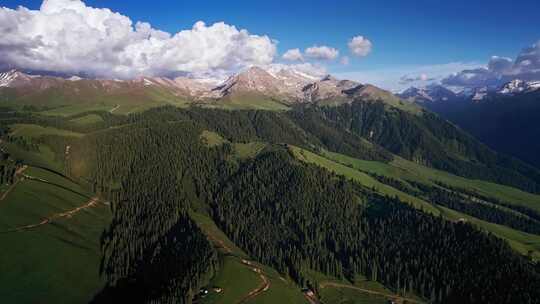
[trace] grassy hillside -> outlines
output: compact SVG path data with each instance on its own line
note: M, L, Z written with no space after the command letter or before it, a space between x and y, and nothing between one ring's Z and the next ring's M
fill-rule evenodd
M102 117L96 114L89 114L87 115L72 119L70 121L75 123L79 125L85 125L98 123L103 122L103 121Z
M0 252L1 275L0 280L0 300L4 303L38 303L44 301L52 303L87 303L103 284L98 272L100 260L100 234L108 226L111 217L109 208L103 204L96 204L72 213L67 213L87 204L91 199L91 195L74 183L61 176L46 170L30 167L23 173L28 177L18 177L22 179L0 204L0 242L7 245ZM45 224L44 219L49 219Z
M111 111L116 108L116 104L103 104L97 103L99 104L93 104L71 105L58 107L50 110L40 112L40 114L52 116L61 116L66 117L77 114L86 112L95 111Z
M73 137L82 137L84 134L54 128L52 127L44 127L39 125L31 124L15 124L11 126L12 131L9 135L16 136L20 136L24 137L35 138L46 135L70 136Z
M290 109L287 105L277 100L270 97L265 96L256 94L236 94L231 96L227 96L219 100L210 102L206 102L202 104L204 107L225 109L230 110L246 110L250 109L276 111L284 111Z
M325 151L324 156L339 163L365 172L369 172L391 177L405 181L408 180L418 181L428 184L438 181L453 186L473 190L485 195L494 197L506 202L522 206L528 207L535 210L540 211L540 195L533 194L511 187L480 180L469 179L451 174L447 172L431 168L397 157L390 163L385 163L355 159L342 154Z
M5 106L18 107L25 106L30 106L39 109L51 110L45 114L54 115L67 116L87 111L102 110L109 111L116 108L115 113L122 114L127 114L135 112L140 112L150 108L170 104L180 106L185 105L188 101L183 98L177 96L172 92L164 87L148 86L123 83L118 83L111 85L106 85L89 80L81 80L83 81L67 82L60 86L56 87L51 87L43 90L27 91L20 92L11 88L0 90L0 103Z

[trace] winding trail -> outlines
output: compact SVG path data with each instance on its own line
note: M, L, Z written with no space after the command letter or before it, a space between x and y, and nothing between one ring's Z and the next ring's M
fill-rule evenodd
M3 201L7 196L15 187L18 183L26 178L26 176L22 174L28 167L27 165L23 165L23 166L17 169L15 173L16 180L15 181L2 195L0 198L0 201ZM22 176L20 179L19 176L22 175Z
M251 268L255 273L259 274L259 276L262 282L259 286L251 291L243 298L237 303L244 303L256 297L262 293L266 291L271 287L271 283L270 282L259 267L255 266L253 262L243 259L242 260L242 264L243 264Z
M48 224L55 220L63 218L70 218L79 212L88 208L94 207L100 202L97 197L93 197L93 198L83 205L73 209L63 212L55 214L43 219L41 222L33 224L17 227L3 232L3 233L24 231L34 229L41 226Z
M114 108L109 111L110 114L111 112L111 114L115 111L120 107L120 105L116 105Z
M355 290L370 294L382 296L389 298L398 303L405 303L403 302L420 304L423 303L419 301L414 299L403 297L396 295L380 292L375 291L354 286L343 284L331 282L323 282L319 284L320 288L323 288L331 287L336 288L346 288Z
M271 286L271 282L270 281L261 268L256 265L255 262L244 259L239 257L234 254L232 249L228 246L227 246L223 240L217 238L207 231L203 230L207 237L210 242L212 242L217 249L221 249L225 254L229 255L234 256L241 259L241 263L252 270L253 272L257 273L261 281L260 285L258 286L247 294L239 301L236 303L240 304L244 303L252 299L269 290Z

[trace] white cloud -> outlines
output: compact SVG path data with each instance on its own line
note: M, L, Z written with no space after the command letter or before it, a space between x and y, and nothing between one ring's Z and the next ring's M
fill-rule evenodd
M400 78L400 84L410 84L420 82L429 82L434 81L437 79L435 78L429 77L427 74L423 73L420 74L416 76L406 75L405 75Z
M428 77L426 81L439 81L450 74L467 69L475 69L482 65L474 62L452 62L452 63L429 65L413 65L397 66L389 68L354 71L350 72L336 73L335 76L341 79L350 79L364 83L368 83L395 92L400 92L412 85L417 85L413 82L419 81L422 85L422 73ZM403 78L408 78L414 80L404 82ZM404 75L416 75L414 76L402 76Z
M45 0L38 11L20 7L15 10L0 6L0 67L7 66L28 69L87 74L105 77L129 78L139 75L165 75L171 73L194 73L221 74L233 71L252 65L263 65L272 63L276 52L276 43L268 37L250 34L247 30L220 22L209 26L199 20L192 28L172 34L152 28L150 24L142 22L133 23L128 17L104 8L87 7L81 0Z
M522 50L518 55L515 61L509 58L495 56L491 57L486 67L474 69L466 69L452 74L443 79L442 83L449 86L464 87L466 88L487 86L488 87L496 87L516 78L528 81L531 80L540 80L540 42Z
M343 56L340 61L341 64L344 65L349 65L350 61L349 57L347 56Z
M336 59L339 55L339 51L337 49L326 46L314 46L306 49L305 52L306 56L314 59L323 60L332 60Z
M366 38L362 36L355 36L348 42L348 46L351 53L359 57L364 57L368 55L371 51L372 49L372 45L371 41Z
M269 65L262 67L266 70L270 72L275 74L281 70L294 70L295 72L299 72L304 74L309 77L317 80L324 76L328 74L327 69L323 66L316 64L309 63L305 62L306 63L289 64L285 64L273 63Z
M296 48L294 49L290 49L285 52L282 57L284 59L290 61L303 61L304 59L300 49Z

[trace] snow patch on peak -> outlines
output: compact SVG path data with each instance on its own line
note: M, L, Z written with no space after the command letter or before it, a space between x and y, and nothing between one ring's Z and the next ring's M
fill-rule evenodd
M520 79L515 79L505 84L498 92L500 94L509 95L535 91L539 89L540 89L540 81L533 81L527 82Z
M0 74L0 87L9 87L12 82L19 76L19 72L15 70L9 70L9 71L1 73Z
M487 96L488 95L488 91L487 87L483 87L478 89L474 92L474 94L472 98L473 101L480 101L484 100Z
M71 76L71 77L67 79L70 81L78 81L83 79L83 78L76 76Z
M528 85L531 89L536 90L540 89L540 81L531 81L533 82L529 82Z
M518 79L514 79L508 83L503 86L499 93L504 94L510 94L519 93L523 92L526 88L526 83L522 80Z

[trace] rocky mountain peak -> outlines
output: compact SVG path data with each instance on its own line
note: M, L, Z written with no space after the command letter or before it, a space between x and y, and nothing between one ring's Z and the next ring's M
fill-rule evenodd
M503 85L498 92L499 94L510 95L534 91L540 89L540 81L533 81L527 82L523 80L519 79L515 79Z

